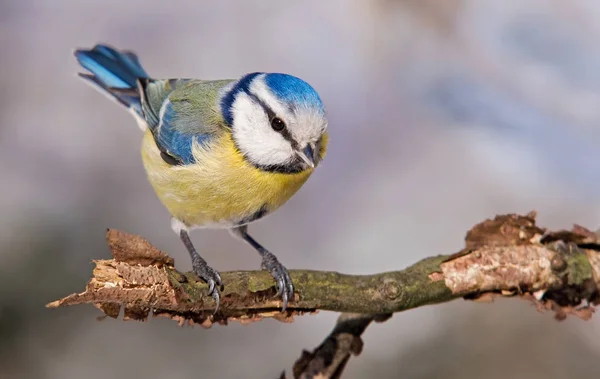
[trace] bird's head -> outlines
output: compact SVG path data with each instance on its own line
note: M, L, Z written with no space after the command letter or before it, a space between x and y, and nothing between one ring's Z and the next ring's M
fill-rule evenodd
M252 73L244 76L227 88L221 99L220 107L224 118L231 128L234 141L237 147L249 162L261 169L274 172L294 173L315 167L321 158L327 121L323 104L318 94L308 83L294 76L278 73Z

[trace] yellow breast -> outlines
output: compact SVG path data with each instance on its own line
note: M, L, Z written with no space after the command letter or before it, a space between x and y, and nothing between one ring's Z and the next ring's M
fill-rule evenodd
M198 145L194 146L193 153L197 164L178 166L168 165L161 157L151 132L147 129L142 144L142 157L149 181L161 201L173 216L188 226L219 227L227 227L253 217L261 216L277 209L296 193L310 176L313 170L309 170L295 174L271 173L260 170L248 163L235 147L230 133L224 133L208 150Z

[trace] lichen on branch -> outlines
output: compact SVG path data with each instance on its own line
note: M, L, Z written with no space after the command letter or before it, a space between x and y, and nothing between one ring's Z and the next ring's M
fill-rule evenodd
M268 317L290 323L294 316L323 310L343 312L330 335L312 352L304 351L291 370L295 378L339 378L351 355L358 355L362 349L361 335L372 321L384 322L392 313L460 298L487 302L497 296L516 297L532 301L539 310L553 310L557 319L564 319L569 313L589 320L600 301L600 240L597 234L576 224L571 230L551 232L537 226L534 212L527 215L501 215L476 225L466 235L465 248L457 253L426 258L403 270L367 275L347 275L335 272L300 270L290 271L296 290L295 297L284 314L280 312L281 302L276 295L275 283L270 274L264 271L221 272L225 287L221 294L221 308L213 315L215 303L207 293L207 286L192 273L181 273L175 269L173 259L141 237L116 230L107 230L107 241L113 256L111 260L96 260L93 275L84 291L47 304L49 308L92 303L108 317L117 318L123 310L125 320L147 320L149 315L174 319L181 324L199 324L207 328L216 323L225 324L230 321L248 323Z

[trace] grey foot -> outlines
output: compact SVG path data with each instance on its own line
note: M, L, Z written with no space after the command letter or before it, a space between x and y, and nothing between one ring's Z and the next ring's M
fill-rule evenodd
M193 270L199 278L208 284L208 293L215 301L216 305L214 313L218 311L220 303L220 298L219 289L223 287L222 281L219 273L208 265L203 259L198 260L193 260Z
M215 301L216 305L214 313L218 312L220 301L219 289L223 286L221 278L218 272L209 266L205 260L200 256L194 247L186 229L184 229L181 222L173 219L172 224L174 231L178 232L182 241L186 247L191 257L193 270L199 278L207 283L209 287L208 293Z
M243 240L249 244L261 255L262 259L261 267L266 270L268 270L275 280L278 291L276 296L281 296L283 302L282 309L283 313L286 309L289 301L294 299L294 289L292 281L288 271L278 260L275 255L271 253L250 236L247 232L247 225L243 225L235 228L229 229L232 235Z
M281 296L283 302L282 309L282 313L286 310L289 300L293 300L294 296L294 289L292 281L288 271L277 259L273 254L265 250L264 249L261 267L266 270L269 271L275 280L278 289L277 296Z

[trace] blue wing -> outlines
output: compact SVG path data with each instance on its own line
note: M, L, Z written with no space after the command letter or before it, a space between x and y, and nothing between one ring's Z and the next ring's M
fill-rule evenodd
M194 144L207 145L211 139L225 131L218 116L218 112L215 108L219 89L228 84L232 80L211 81L180 79L163 80L141 79L140 84L141 106L145 118L163 158L167 163L177 165L185 165L195 163L192 151Z
M196 163L191 150L194 143L198 143L203 144L209 141L213 135L209 133L203 133L193 132L193 129L183 127L187 120L187 112L176 110L176 106L167 98L161 108L158 126L152 130L157 145L161 151L164 160L168 163L176 165L184 165ZM169 157L174 159L171 162Z

